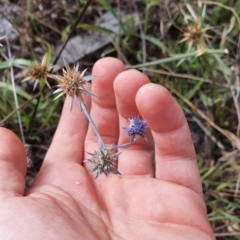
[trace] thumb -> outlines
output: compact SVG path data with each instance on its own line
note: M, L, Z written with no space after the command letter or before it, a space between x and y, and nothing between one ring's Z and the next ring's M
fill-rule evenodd
M13 132L5 128L0 128L0 202L8 198L18 196L23 196L24 192L25 183L26 167L26 154L25 149L22 143Z

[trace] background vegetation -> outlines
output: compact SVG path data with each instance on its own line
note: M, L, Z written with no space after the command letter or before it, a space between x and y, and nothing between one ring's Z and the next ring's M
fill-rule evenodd
M63 100L53 101L52 91L45 86L46 81L41 81L33 92L33 82L21 82L28 75L34 61L40 62L45 57L44 67L57 62L62 44L68 39L79 37L104 36L107 40L103 44L89 41L88 46L80 45L72 45L73 52L77 52L79 48L83 49L83 53L74 55L74 59L79 60L82 70L86 67L90 70L96 60L104 56L114 56L120 58L128 68L135 68L144 72L148 75L152 82L166 86L178 100L185 112L191 131L197 154L209 219L217 239L240 239L240 152L240 142L239 138L240 130L240 81L239 77L240 69L240 44L239 40L240 28L240 0L221 0L217 1L189 0L170 1L160 0L98 0L94 1L74 0L49 1L45 0L0 0L0 26L6 19L12 27L11 31L0 30L0 37L2 45L0 53L0 125L12 129L28 145L29 153L31 153L26 186L30 185L40 166L50 143L59 119ZM101 23L107 12L113 17L107 23L116 22L114 29ZM54 80L47 80L51 86L55 85ZM85 5L92 2L82 15ZM86 48L91 50L84 52Z

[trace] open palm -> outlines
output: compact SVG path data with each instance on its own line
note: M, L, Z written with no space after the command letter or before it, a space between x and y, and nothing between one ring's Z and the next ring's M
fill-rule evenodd
M176 102L165 88L150 83L147 77L138 71L132 70L125 71L123 65L119 60L112 58L106 58L98 61L93 68L93 75L97 77L93 81L91 91L99 96L99 98L85 96L85 103L91 111L91 115L105 143L109 146L128 141L128 137L122 132L122 127L126 126L128 118L141 115L147 122L149 128L146 134L148 141L140 139L122 152L118 160L118 169L123 176L113 175L109 177L102 175L95 181L93 174L88 173L89 164L83 164L83 160L89 158L87 152L93 152L99 148L93 131L86 118L75 102L71 114L67 98L59 125L50 148L45 158L42 168L28 192L24 193L25 174L26 174L25 152L21 143L13 133L6 129L0 127L0 225L1 239L105 239L150 239L180 240L178 239L205 240L214 239L207 217L195 155L189 131L184 115Z

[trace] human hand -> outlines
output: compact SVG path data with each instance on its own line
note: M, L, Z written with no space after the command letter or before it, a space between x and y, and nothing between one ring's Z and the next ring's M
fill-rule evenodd
M0 127L0 227L1 239L29 239L33 240L52 239L123 239L132 240L137 239L152 240L156 239L173 240L208 240L215 239L207 219L206 210L202 195L202 189L194 149L186 120L180 107L167 90L161 86L151 84L145 75L135 70L124 71L124 66L119 60L112 58L106 58L98 61L93 68L93 75L97 77L93 80L91 91L101 98L85 96L85 103L91 111L91 115L104 141L108 146L126 142L128 137L122 132L122 127L126 126L128 118L140 115L147 120L148 129L146 133L147 141L140 139L124 150L118 159L118 169L122 175L100 176L96 181L93 174L88 174L89 164L83 164L83 160L89 158L88 152L93 152L98 149L97 139L85 116L74 101L73 111L69 112L69 102L66 100L58 128L40 171L30 189L24 194L26 167L25 151L22 144L13 133L6 129ZM156 163L155 170L152 164L154 158Z

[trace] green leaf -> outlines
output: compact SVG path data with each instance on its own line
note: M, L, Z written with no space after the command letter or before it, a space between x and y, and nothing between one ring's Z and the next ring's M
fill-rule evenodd
M192 99L192 98L199 90L203 84L203 82L200 82L200 81L196 83L193 88L189 91L187 92L189 93L185 94L185 96L188 100Z
M150 62L146 62L146 63L129 66L127 67L131 69L134 68L141 68L158 65L165 63L172 62L183 59L192 57L196 57L198 55L198 51L192 51L192 52L181 54L177 54L171 57L165 58ZM209 49L207 50L206 50L205 54L226 54L226 49Z
M213 101L211 97L207 96L204 92L200 92L200 98L202 102L204 105L204 106L209 107L213 106Z

